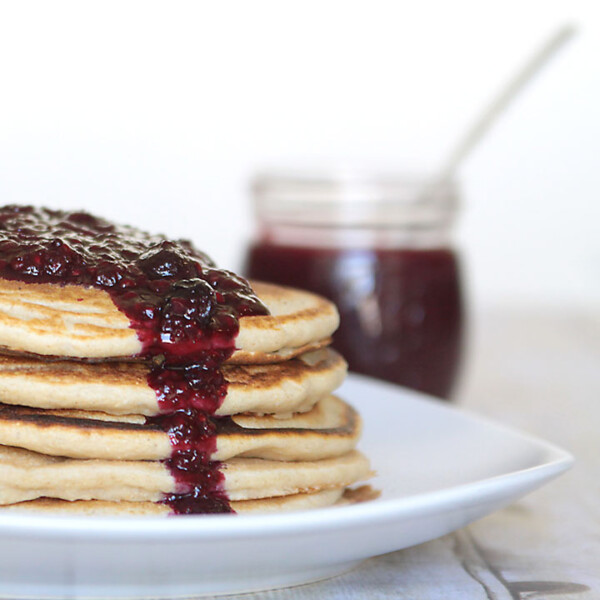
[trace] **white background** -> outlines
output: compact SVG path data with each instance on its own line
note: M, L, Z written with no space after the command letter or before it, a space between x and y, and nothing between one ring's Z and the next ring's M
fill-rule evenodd
M464 201L456 236L464 258L472 307L516 305L598 308L600 299L600 13L598 2L505 1L501 2L286 1L192 2L55 2L0 2L0 201L80 208L166 234L191 238L224 266L238 268L252 225L247 183L253 171L272 164L353 162L399 169L435 169L480 108L548 35L567 21L578 25L579 34L511 107L460 170Z

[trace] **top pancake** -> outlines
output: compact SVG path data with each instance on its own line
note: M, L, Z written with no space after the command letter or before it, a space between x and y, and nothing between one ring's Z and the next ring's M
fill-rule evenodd
M136 358L142 352L142 345L127 316L118 309L107 292L99 289L72 285L32 284L0 279L0 346L12 353L27 353L51 357L64 357L82 359ZM249 316L240 318L240 329L236 341L236 351L230 359L232 363L280 362L307 350L325 345L340 321L335 306L326 300L308 292L262 283L254 282L251 287L272 313L268 316Z

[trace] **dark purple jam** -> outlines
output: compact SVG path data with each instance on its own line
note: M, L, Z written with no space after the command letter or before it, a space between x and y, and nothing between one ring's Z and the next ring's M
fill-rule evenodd
M27 282L83 285L102 289L109 293L116 306L127 315L142 344L141 356L153 365L147 381L156 392L161 414L148 420L168 433L172 446L172 457L166 461L177 483L177 491L163 500L177 514L231 512L218 462L209 459L216 448L216 412L227 392L227 384L219 368L232 354L241 316L269 314L267 309L254 294L245 280L228 271L217 269L212 261L186 241L170 241L159 235L151 235L127 226L119 226L82 212L68 212L10 205L0 208L0 278Z
M418 249L402 248L329 248L285 246L264 240L253 245L249 252L246 273L249 277L309 290L328 298L337 305L341 319L340 326L334 335L333 345L348 362L350 370L388 381L446 399L450 399L462 355L463 309L460 269L457 255L451 250L443 248Z

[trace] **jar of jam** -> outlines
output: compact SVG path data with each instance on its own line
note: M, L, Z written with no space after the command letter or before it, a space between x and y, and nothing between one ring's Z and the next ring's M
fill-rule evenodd
M352 371L375 377L446 399L450 399L460 361L463 331L463 310L459 264L451 243L451 228L456 213L457 195L455 184L447 181L428 186L423 178L412 177L359 175L355 173L331 173L327 174L265 174L254 179L253 191L257 230L248 252L245 273L251 278L307 289L327 297L337 304L342 318L333 344L346 358Z

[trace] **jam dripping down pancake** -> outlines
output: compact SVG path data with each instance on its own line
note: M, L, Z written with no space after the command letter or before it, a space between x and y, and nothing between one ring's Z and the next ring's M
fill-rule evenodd
M218 269L210 259L186 241L171 241L157 235L151 235L131 227L117 225L83 212L70 212L12 205L0 208L0 278L31 284L71 285L104 290L128 320L141 344L140 356L153 365L147 379L158 399L161 415L153 417L153 422L169 434L173 452L167 463L175 479L184 482L191 491L185 494L174 494L163 500L177 513L231 512L218 463L210 460L216 444L214 414L227 394L227 384L220 367L234 352L240 316L267 315L269 311L256 296L246 281L230 272Z

